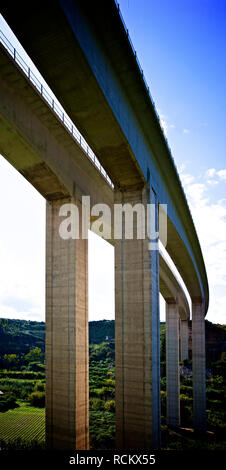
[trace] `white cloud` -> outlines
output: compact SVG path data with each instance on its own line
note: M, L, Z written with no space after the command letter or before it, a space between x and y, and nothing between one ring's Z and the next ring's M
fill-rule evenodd
M221 179L225 180L226 178L226 170L219 170L217 173L220 179Z
M214 168L210 168L212 169L208 169L206 172L206 176L209 178L213 178L216 173L216 169Z
M210 305L207 317L210 321L222 323L226 323L226 307L225 296L219 293L223 288L225 292L226 282L226 198L219 199L217 202L213 202L213 186L207 184L206 177L213 177L216 173L216 169L210 169L200 178L196 180L193 175L185 174L184 166L180 175L183 182L191 211L203 253L206 266L210 290Z
M215 186L213 185L218 185L219 183L219 181L212 179L208 180L207 179L207 183L210 185Z
M204 198L204 193L206 192L206 188L205 184L201 183L195 183L189 184L188 182L186 189L186 193L191 204L192 204L193 208L199 206L197 207L202 207L208 202L208 198Z
M186 128L184 128L183 131L184 134L189 134L190 132L190 130Z
M175 129L175 125L173 123L169 123L168 120L167 116L166 116L160 112L159 116L160 120L160 123L166 137L168 136L168 133L169 129Z
M192 175L185 173L181 173L180 177L181 176L182 183L187 186L187 185L192 183L194 181L194 177ZM183 171L182 169L181 171Z
M166 121L163 116L160 116L160 123L165 135L166 137L167 135L168 129L168 125Z
M210 182L209 178L218 177L219 177L220 180L225 180L226 178L226 170L224 169L222 169L217 171L215 168L211 168L206 171L206 178L208 178L208 183ZM216 184L219 183L215 180L212 184Z

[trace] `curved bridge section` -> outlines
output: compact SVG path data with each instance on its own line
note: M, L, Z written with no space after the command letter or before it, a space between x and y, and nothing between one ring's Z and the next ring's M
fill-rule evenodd
M166 368L167 416L167 425L173 427L178 427L180 424L180 384L179 361L181 360L188 359L188 321L190 318L190 310L187 298L182 286L170 267L160 250L159 266L160 282L160 291L166 302Z
M168 146L163 134L156 111L145 84L138 63L116 5L114 1L85 2L81 0L71 1L56 1L45 5L45 15L38 4L26 5L22 3L16 5L10 2L2 2L1 10L3 15L64 107L66 111L93 149L116 187L123 190L140 186L149 181L160 203L167 204L168 212L168 236L167 249L188 288L190 295L197 302L203 302L205 313L208 307L208 285L205 268L196 232L181 184ZM23 21L26 12L26 22Z
M46 324L47 398L47 439L49 448L89 449L88 418L88 362L87 243L89 223L83 224L82 209L90 215L90 209L82 197L89 195L91 204L104 203L110 207L130 205L135 213L138 204L147 209L150 204L155 208L149 222L155 233L159 234L159 204L167 204L167 249L183 279L192 300L194 412L194 427L199 430L205 430L205 326L204 319L208 306L208 285L204 262L196 232L180 181L154 107L117 8L114 1L87 2L66 0L47 4L44 15L38 4L1 2L1 12L8 22L75 124L84 135L114 184L114 190L97 168L68 128L53 111L51 105L47 103L2 46L0 52L1 69L0 78L0 151L47 200ZM159 335L159 290L163 293L167 307L167 384L169 395L167 405L168 425L179 425L179 380L177 375L177 388L173 387L173 370L178 375L179 337L180 330L181 358L186 358L188 305L182 289L158 251L150 249L149 236L139 239L135 230L130 240L126 236L125 218L122 217L121 238L111 239L115 246L116 363L116 406L117 448L128 449L160 448L160 374ZM79 216L79 238L64 240L59 233L60 221L59 213L62 203L72 203L77 205Z
M160 288L160 292L168 304L172 303L176 303L178 306L178 310L181 320L190 320L190 309L188 301L184 290L181 284L176 276L173 272L172 269L164 256L164 253L160 250L159 266Z

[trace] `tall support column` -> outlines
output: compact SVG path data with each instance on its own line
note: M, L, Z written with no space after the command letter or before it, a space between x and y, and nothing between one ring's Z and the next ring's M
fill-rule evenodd
M186 359L188 359L188 320L182 320L181 318L180 323L180 360L182 361Z
M46 394L46 423L47 445L49 449L65 449L72 450L89 449L88 400L88 315L87 288L88 284L87 261L88 254L87 247L88 240L76 239L63 240L59 234L59 226L63 219L59 215L60 206L64 203L76 202L70 199L62 200L47 202L46 231L46 371L47 375ZM80 216L81 218L81 207L79 207Z
M115 319L116 355L116 445L117 449L147 449L160 447L160 356L159 291L159 252L149 249L149 239L137 239L136 222L134 229L133 239L125 239L125 217L123 221L122 239L115 240L115 283L116 295L115 299L116 307ZM144 204L145 211L147 203L155 204L156 211L155 218L157 229L158 221L158 207L154 193L148 188L141 190L115 192L115 204Z
M205 320L202 303L192 303L192 358L193 380L193 408L194 426L195 430L200 431L206 431L206 366L205 343Z
M166 303L166 379L167 383L166 387L167 393L167 425L174 427L178 427L180 424L180 388L179 365L179 318L178 305L175 303Z

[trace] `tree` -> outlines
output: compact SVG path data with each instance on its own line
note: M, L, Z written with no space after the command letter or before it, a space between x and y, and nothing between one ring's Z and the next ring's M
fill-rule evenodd
M28 397L28 399L31 405L35 407L39 407L40 408L45 407L45 392L41 392L35 391L37 392L32 392Z
M6 368L9 369L15 369L17 367L18 363L18 358L16 354L5 354L4 357L4 363Z
M25 358L29 363L32 362L40 362L42 359L43 355L40 348L38 347L35 348L30 350L28 354L26 354Z

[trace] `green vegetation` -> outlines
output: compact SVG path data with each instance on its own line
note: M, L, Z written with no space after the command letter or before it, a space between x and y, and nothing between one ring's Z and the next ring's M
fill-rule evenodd
M101 343L107 339L108 340L114 340L115 336L115 324L114 320L103 320L97 322L95 321L89 322L89 343L92 344L97 344Z
M13 410L8 411L0 415L0 446L2 450L7 449L33 449L41 447L44 447L45 433L45 412L44 408L35 408L21 402L21 406Z
M30 403L33 407L44 408L45 406L45 392L41 391L33 391L28 397L28 399Z
M45 327L44 323L0 319L0 341L3 337L0 350L0 447L8 449L39 449L44 447L45 431L45 374L44 347ZM207 395L207 406L208 432L203 436L196 435L192 429L192 413L193 399L192 378L187 374L183 372L180 381L181 428L177 430L168 429L166 425L166 386L165 325L163 322L160 326L161 391L162 429L162 449L226 449L226 431L225 427L226 417L226 380L225 361L208 362ZM92 449L115 449L115 362L114 321L91 322L89 326L90 338L89 352L90 356L90 443ZM191 361L186 360L183 364L183 371L192 372ZM15 350L13 348L18 337L20 339Z
M4 412L17 407L19 406L16 401L15 397L12 395L9 394L2 396L0 400L0 412Z
M22 320L0 319L0 351L1 355L0 360L0 368L7 367L4 365L2 365L2 361L5 355L16 354L18 359L21 367L23 364L23 358L31 349L35 349L37 347L41 349L43 354L45 350L45 322L39 322Z
M89 369L90 391L90 444L92 449L114 449L115 435L115 385L114 346L114 339L96 344L90 344L90 360ZM103 327L103 338L106 339L106 331ZM101 324L101 331L103 326L103 322L97 322ZM100 332L97 338L101 337Z

